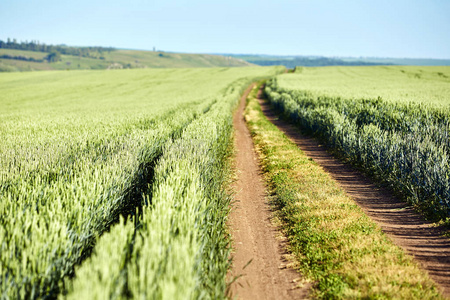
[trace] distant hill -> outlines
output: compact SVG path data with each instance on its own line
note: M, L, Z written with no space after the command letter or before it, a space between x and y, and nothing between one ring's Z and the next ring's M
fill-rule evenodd
M63 45L54 46L30 42L20 43L9 41L7 42L0 41L0 72L13 71L54 70L102 69L143 68L171 68L214 67L234 67L251 66L252 64L241 59L228 56L203 54L191 54L175 53L159 51L150 51L128 50L110 48L94 47L71 47Z
M263 66L279 65L283 65L288 68L292 69L298 66L314 67L325 66L361 66L384 65L405 65L428 66L450 66L450 59L422 59L400 58L385 58L363 57L356 58L352 57L332 57L310 56L278 56L268 55L226 54L235 58L244 60L251 63Z
M366 57L361 58L343 57L342 60L349 62L357 60L362 60L366 62L381 64L386 63L396 65L403 65L408 66L406 65L417 66L450 66L450 59L440 59L418 58L388 58Z

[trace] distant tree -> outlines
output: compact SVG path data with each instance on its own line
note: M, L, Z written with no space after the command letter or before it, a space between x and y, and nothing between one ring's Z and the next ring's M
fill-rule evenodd
M56 62L60 60L61 60L61 54L59 53L60 52L54 51L52 52L48 55L47 55L45 59L49 62Z

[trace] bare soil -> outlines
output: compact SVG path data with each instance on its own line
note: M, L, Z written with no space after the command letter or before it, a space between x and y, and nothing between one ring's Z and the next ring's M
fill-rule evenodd
M394 243L406 250L406 252L413 256L423 269L427 271L446 297L450 297L450 239L442 236L442 232L424 219L405 203L393 196L389 190L377 186L369 179L348 165L336 159L326 151L325 147L312 138L301 134L297 128L281 119L272 110L269 103L263 99L261 89L258 95L260 105L266 117L300 147L306 155L323 167L355 201L369 217L373 219L391 239Z
M251 136L244 119L243 114L247 97L253 86L252 84L243 95L238 109L235 113L233 121L235 129L235 146L237 150L235 160L237 179L234 185L235 193L235 201L232 206L228 224L230 228L233 241L234 250L232 256L233 264L230 276L236 279L230 287L230 291L233 298L242 299L301 299L307 297L310 285L306 284L299 288L298 281L301 275L294 270L285 266L289 263L286 258L286 246L277 229L271 222L272 215L266 197L266 190Z

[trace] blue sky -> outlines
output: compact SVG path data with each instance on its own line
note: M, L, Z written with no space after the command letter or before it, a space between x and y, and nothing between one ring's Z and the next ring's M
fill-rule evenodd
M243 53L289 55L362 56L428 58L450 58L450 0L444 0L346 0L327 1L321 0L230 0L226 1L198 0L157 1L131 0L126 1L106 0L79 0L75 1L55 0L0 0L0 39L16 38L20 41L35 40L48 44L62 44L85 46L110 46L121 48L150 50L154 47L165 51L199 53Z

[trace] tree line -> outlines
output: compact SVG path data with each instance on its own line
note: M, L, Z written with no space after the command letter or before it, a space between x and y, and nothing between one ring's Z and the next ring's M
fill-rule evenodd
M61 60L61 55L58 51L53 51L43 58L42 59L20 55L10 55L8 54L0 55L0 59L10 59L26 61L35 62L41 63L45 61L52 62L56 62Z
M104 53L109 53L115 50L115 48L109 47L75 47L63 45L47 45L38 41L33 41L17 42L17 40L8 38L6 42L1 40L0 41L0 48L7 49L23 50L40 52L51 53L59 53L59 55L68 55L100 59L104 59ZM51 56L54 57L55 55Z
M10 59L26 61L37 62L44 62L44 59L36 59L36 58L19 55L10 55L6 54L4 55L0 55L0 59Z

